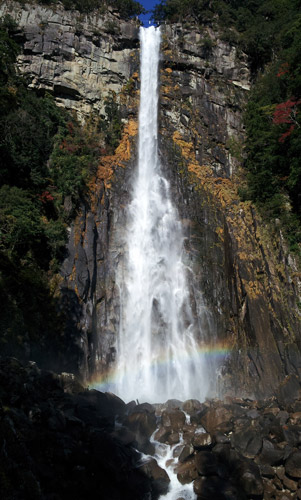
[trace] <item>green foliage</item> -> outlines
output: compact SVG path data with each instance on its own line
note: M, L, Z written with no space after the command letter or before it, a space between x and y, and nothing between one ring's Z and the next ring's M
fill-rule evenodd
M115 8L119 13L121 17L126 19L135 16L137 16L145 12L145 10L142 5L138 2L134 0L67 0L60 0L66 10L77 10L83 13L89 13L95 10L97 10L102 13L106 12L108 6ZM54 5L58 3L58 0L35 0L39 3L45 5Z
M50 157L49 168L51 179L56 189L61 201L67 196L72 197L75 208L81 196L85 190L86 182L91 175L96 169L101 152L100 145L102 141L102 135L98 130L101 126L101 122L96 119L90 121L83 127L73 117L72 121L67 122L66 127L60 129L60 131L56 136L53 151Z
M106 97L105 102L104 100L105 105L106 119L99 123L99 128L104 134L105 141L108 148L111 153L115 150L119 143L121 136L122 129L121 114L118 104L116 100L116 96L113 92Z
M10 37L10 33L14 30L16 26L12 19L8 16L5 16L0 22L0 82L1 86L7 84L10 78L15 76L15 70L13 64L19 52L19 47L14 40Z
M20 257L24 256L27 252L35 246L42 234L41 216L39 208L27 192L17 187L12 187L5 185L0 188L0 221L1 225L0 234L0 248L8 253L9 256L17 255Z
M44 186L47 175L47 167L46 163L52 150L53 144L53 139L58 130L58 127L64 123L64 119L61 112L55 104L51 96L47 96L43 99L38 97L32 92L28 92L23 84L14 83L18 85L15 96L16 100L15 106L6 114L0 117L0 132L2 139L0 143L0 154L5 165L0 174L0 179L1 183L13 183L19 186L33 186L37 189Z
M107 149L111 151L116 146L121 133L121 118L116 99L109 98L105 104L108 117L105 121L92 116L83 127L78 121L56 105L54 99L48 94L43 96L27 89L26 82L15 72L14 63L20 49L11 37L16 27L7 17L0 25L0 211L0 299L3 312L0 317L0 350L2 354L26 356L46 362L49 349L64 352L67 341L62 334L65 320L59 312L59 306L51 291L50 282L55 278L66 252L67 229L76 213L77 208L87 189L87 184L97 167L101 153Z
M300 54L301 40L300 30L301 24L300 13L289 26L288 31L282 33L283 45L279 48L276 62L268 66L264 74L257 79L250 96L245 116L247 135L246 143L248 156L246 163L248 175L248 186L249 198L258 203L264 214L271 218L278 218L293 250L296 250L301 241L300 227L301 209L300 191L301 179L301 167L300 163L301 147L301 125L300 120L301 98L300 59L296 54ZM288 27L285 17L282 22Z

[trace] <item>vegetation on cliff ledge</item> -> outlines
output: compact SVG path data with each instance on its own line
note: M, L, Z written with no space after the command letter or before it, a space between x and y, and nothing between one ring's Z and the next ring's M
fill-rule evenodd
M48 6L52 6L57 4L61 2L66 10L76 10L82 13L89 13L93 11L97 11L102 14L107 11L108 7L112 7L114 9L119 13L120 17L126 19L130 18L134 16L138 16L146 11L145 10L142 5L138 2L134 0L32 0L36 3ZM31 3L27 0L18 0L20 4Z
M76 118L57 106L51 95L38 96L34 91L28 90L26 81L16 73L14 65L19 48L11 36L15 29L14 23L8 17L0 23L0 155L1 159L0 174L0 299L3 312L0 319L0 349L2 353L41 358L43 352L46 360L50 350L62 352L67 341L62 334L63 321L55 295L57 272L64 256L67 239L67 229L75 215L79 204L83 198L92 175L96 172L101 154L110 154L114 149L121 133L121 117L113 95L107 98L105 106L108 115L107 119L91 117L83 127Z

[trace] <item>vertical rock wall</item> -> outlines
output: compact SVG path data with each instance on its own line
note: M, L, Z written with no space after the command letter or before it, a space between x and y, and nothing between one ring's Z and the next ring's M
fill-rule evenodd
M246 56L220 40L218 34L204 28L201 33L192 26L172 26L165 27L163 39L161 142L162 157L172 178L179 209L189 228L189 253L195 285L201 289L211 316L213 342L222 342L229 352L219 376L221 393L232 392L259 396L270 394L286 374L301 374L300 341L300 312L297 305L300 286L296 265L278 234L270 234L250 202L241 202L237 191L243 178L240 166L243 156L244 129L242 115L249 88L249 75Z

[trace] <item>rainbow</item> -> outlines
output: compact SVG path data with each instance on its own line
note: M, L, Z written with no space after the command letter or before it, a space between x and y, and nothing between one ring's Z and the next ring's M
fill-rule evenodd
M223 358L227 358L233 348L224 343L219 343L214 345L202 344L192 351L185 352L173 357L167 357L166 352L163 353L158 357L150 362L150 367L163 367L169 364L173 364L179 361L183 364L188 364L192 361L196 362L204 356L207 360L211 359L214 364L217 360L219 365ZM103 392L108 391L113 392L114 385L117 384L121 376L126 378L126 374L131 372L132 374L134 368L132 366L128 368L127 372L125 373L121 373L116 365L110 369L100 374L97 374L89 383L89 388L93 388Z

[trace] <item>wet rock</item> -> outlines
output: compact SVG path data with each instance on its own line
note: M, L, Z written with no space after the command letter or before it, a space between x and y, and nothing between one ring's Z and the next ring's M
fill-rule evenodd
M272 482L272 481L264 477L263 479L264 491L264 498L268 500L275 498L276 492L276 487Z
M150 459L143 463L138 469L143 472L151 481L152 489L155 494L159 494L163 495L167 493L170 481L169 477L165 470L160 467L155 459Z
M253 410L249 410L246 414L247 417L253 420L259 418L260 414L257 409L251 409Z
M179 462L183 463L184 462L190 457L193 455L194 451L194 447L191 445L185 445L182 450L179 456Z
M185 462L178 464L178 465L175 470L178 479L181 484L186 484L191 482L198 477L198 472L196 468L196 465L194 457L190 458L188 458Z
M161 443L165 443L168 441L169 435L170 437L172 430L169 428L161 427L155 432L154 437L155 440L160 442Z
M209 448L212 446L213 442L211 435L207 433L199 432L195 432L194 436L192 440L192 444L196 449Z
M178 431L182 429L185 424L186 418L185 414L180 410L174 409L169 409L171 410L167 410L163 411L162 416L162 425L166 428L170 428L174 431Z
M209 434L213 434L215 430L227 431L233 429L232 417L233 417L232 411L222 406L218 406L216 407L212 407L207 409L201 417L200 415L200 423Z
M128 428L135 432L139 432L147 438L148 438L152 435L156 428L156 418L154 414L147 411L144 412L140 411L134 411L126 418L125 422Z
M146 413L154 415L155 413L155 407L149 403L143 403L141 404L137 404L133 409L131 413Z
M182 401L175 399L171 399L167 401L166 402L164 405L165 408L169 410L173 410L182 409Z
M191 399L186 401L185 401L182 406L183 411L187 413L188 415L192 415L198 411L201 411L204 406L204 405L197 400L193 399Z
M202 425L201 420L205 413L206 413L207 409L206 406L204 409L197 411L191 415L190 420L191 424L195 425L200 426Z
M130 415L129 414L126 418L123 423L130 430L135 434L137 445L137 449L142 452L146 454L154 454L155 450L154 446L150 443L149 439L151 435L152 435L156 428L156 417L154 412L150 413L147 409L144 411L140 409L137 413L135 409Z
M178 432L172 432L168 437L167 441L169 445L173 445L179 443L180 439L180 436Z
M294 478L301 478L301 451L295 451L289 456L285 462L285 473Z

